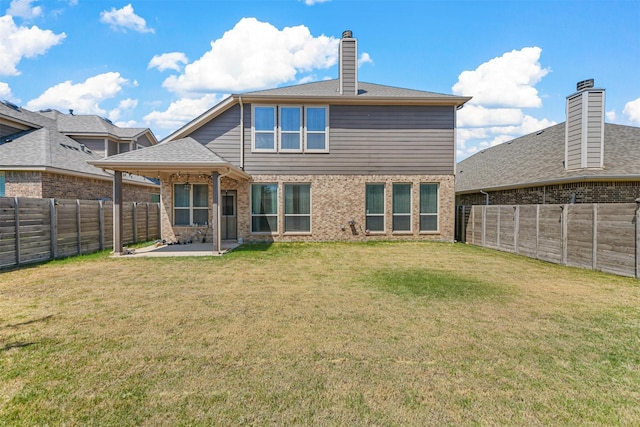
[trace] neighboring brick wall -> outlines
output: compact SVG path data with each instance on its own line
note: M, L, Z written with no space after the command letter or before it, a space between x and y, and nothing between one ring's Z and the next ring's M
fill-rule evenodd
M113 200L113 185L111 181L43 172L7 171L5 175L5 197L24 197L93 200L102 199ZM152 202L151 194L159 194L159 188L125 183L123 187L123 202Z
M561 184L542 187L535 187L489 192L489 205L540 204L555 204L580 203L632 203L640 197L640 180L630 182L592 182ZM486 195L479 193L456 195L456 205L486 205Z
M221 190L237 190L237 206L238 236L248 241L350 241L380 239L399 240L423 240L454 241L454 178L449 175L396 175L392 176L352 175L254 175L251 181L239 181L223 178L221 184ZM251 234L250 195L251 183L277 183L279 187L278 232L272 235ZM312 203L311 234L296 234L284 233L284 206L283 187L284 183L310 183ZM385 195L386 209L386 231L380 234L365 235L365 183L384 183L386 187ZM412 233L395 233L391 230L392 224L392 183L412 183ZM439 231L435 233L419 233L419 183L439 183ZM172 189L173 183L184 180L163 180L161 207L162 237L168 241L176 241L179 234L185 232L182 227L173 227ZM190 183L211 182L208 178L189 178ZM353 234L348 222L353 219L357 234ZM209 199L212 206L212 191ZM210 218L212 224L212 212Z

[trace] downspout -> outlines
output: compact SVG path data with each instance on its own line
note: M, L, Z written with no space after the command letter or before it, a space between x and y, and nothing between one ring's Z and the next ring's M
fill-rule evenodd
M486 205L489 205L489 194L483 190L481 188L480 193L485 195L486 197Z
M240 167L243 171L244 169L244 110L241 95L237 98L239 99L240 111Z

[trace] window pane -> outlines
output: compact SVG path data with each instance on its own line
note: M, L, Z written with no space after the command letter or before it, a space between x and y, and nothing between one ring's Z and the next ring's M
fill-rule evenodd
M438 184L420 184L420 213L437 213L438 205L437 207L438 199Z
M310 214L310 184L286 184L284 189L285 193L285 215L290 214Z
M310 216L285 216L285 232L310 232Z
M192 184L193 194L193 207L208 207L208 184Z
M384 184L366 184L366 214L384 214Z
M313 150L322 150L326 149L326 145L325 141L326 139L324 133L308 133L307 138L306 145L308 149Z
M254 112L255 116L254 120L255 130L269 131L273 131L275 128L275 111L274 107L255 107Z
M252 216L252 232L277 232L277 216Z
M307 120L306 127L308 131L326 131L326 108L306 108L306 118Z
M189 191L184 189L184 184L174 184L174 207L190 207L190 196Z
M282 133L281 136L281 149L300 149L300 133Z
M393 213L411 213L411 184L393 184Z
M175 216L174 221L176 226L177 225L181 226L184 225L190 225L190 220L189 209L176 209L174 210Z
M300 131L301 123L301 109L298 107L280 107L280 122L281 130L286 131Z
M193 224L196 225L203 225L208 224L208 209L197 208L199 209L193 209Z
M384 231L384 217L382 216L367 216L366 219L366 226L365 224L366 229L370 230L371 231Z
M396 231L411 231L411 216L409 215L394 215L393 218L393 230Z
M277 184L252 184L252 214L270 214L277 215Z
M423 231L437 231L437 215L421 215L420 218L420 230Z
M234 196L228 195L222 195L221 211L221 215L226 216L235 216L235 209Z
M274 149L274 133L255 133L255 149Z
M5 197L5 174L4 172L0 172L0 197Z

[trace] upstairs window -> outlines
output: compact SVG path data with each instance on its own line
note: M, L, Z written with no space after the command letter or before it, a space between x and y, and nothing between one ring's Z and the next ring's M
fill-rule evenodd
M302 134L302 107L279 107L280 117L280 134L279 147L280 151L285 151L298 152L302 150L301 140Z
M272 106L255 106L253 109L252 119L253 117L253 150L255 151L276 152L276 108Z
M328 151L328 141L327 137L328 131L327 125L328 121L327 116L328 108L324 107L307 107L305 110L305 122L306 126L305 143L305 151L317 151L324 152Z

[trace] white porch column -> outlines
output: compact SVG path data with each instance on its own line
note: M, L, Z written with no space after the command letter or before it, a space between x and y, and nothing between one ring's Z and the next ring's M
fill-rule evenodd
M122 171L114 171L113 186L113 249L114 255L122 255L123 247L122 241L123 231L123 221L122 198Z
M213 218L212 224L213 230L213 252L218 253L222 251L221 239L220 220L220 213L221 215L219 199L220 201L220 176L218 172L212 172L212 187L213 195L212 214Z

